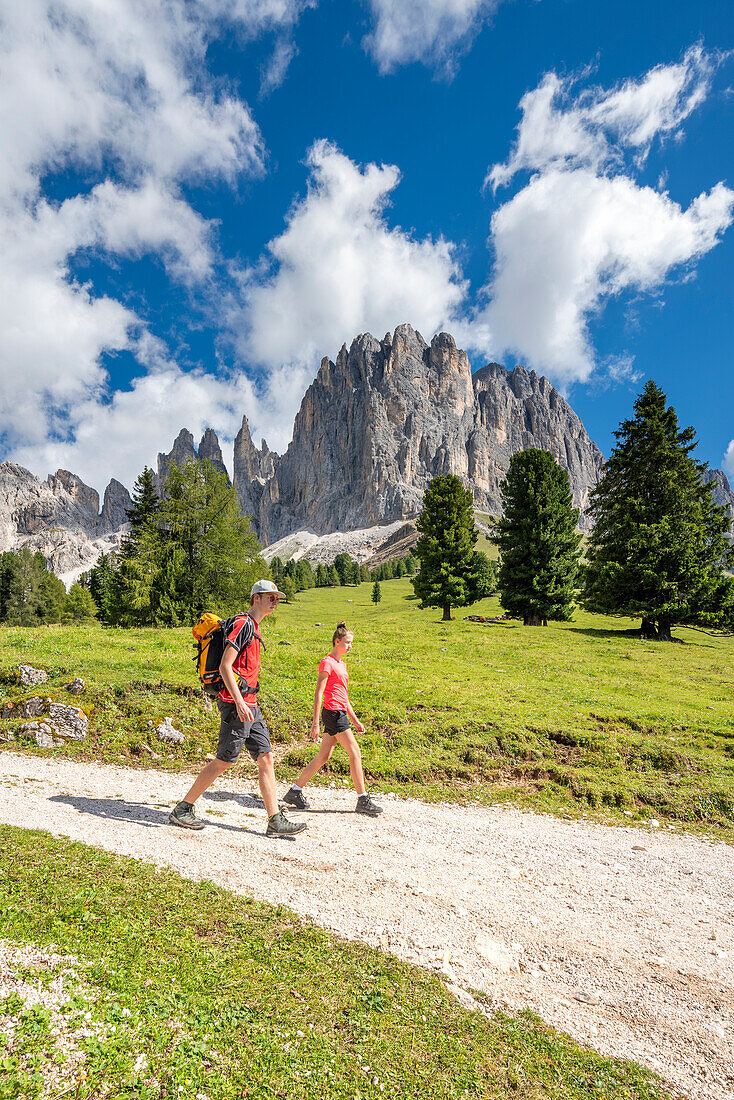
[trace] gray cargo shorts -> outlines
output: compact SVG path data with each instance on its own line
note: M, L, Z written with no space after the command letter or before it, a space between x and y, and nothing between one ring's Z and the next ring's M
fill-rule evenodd
M271 751L269 732L260 708L256 706L249 706L254 718L251 722L241 722L234 704L218 699L217 704L221 715L220 732L216 755L217 760L228 763L235 763L245 746L255 762L259 756Z

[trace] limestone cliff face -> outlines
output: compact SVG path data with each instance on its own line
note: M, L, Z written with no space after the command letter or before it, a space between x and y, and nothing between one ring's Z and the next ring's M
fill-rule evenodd
M182 466L188 461L207 460L217 469L225 474L229 478L223 459L221 448L215 431L210 428L206 429L202 437L197 451L192 433L184 427L175 439L172 450L168 454L159 453L157 457L157 466L156 485L158 494L163 496L166 478L171 465Z
M260 451L254 446L247 417L243 415L241 427L234 441L233 466L233 481L243 514L254 517L256 526L265 484L273 477L277 455L269 450L266 441L262 439Z
M324 358L317 377L304 396L287 453L274 461L271 477L260 470L248 489L245 481L257 454L244 424L236 445L244 456L236 482L243 509L249 511L262 540L269 543L291 532L306 529L322 534L384 524L417 516L427 484L436 474L456 474L473 493L478 509L500 512L499 485L515 452L532 446L550 450L569 473L575 504L582 509L587 505L589 491L598 479L603 457L586 433L579 418L547 380L520 367L511 372L494 363L472 374L468 357L447 333L437 334L429 344L407 324L379 341L367 333L356 338L348 350L344 345L334 363Z
M718 505L726 507L730 523L729 533L734 536L734 493L726 476L721 469L708 469L702 477L705 482L713 482L714 486L713 493L713 500Z
M125 509L130 507L130 497L125 487L113 479L106 489L101 514L98 493L69 471L59 470L42 482L26 469L13 463L0 463L0 550L12 550L26 544L33 552L42 552L49 567L58 572L91 568L102 550L108 549L115 544L127 521Z

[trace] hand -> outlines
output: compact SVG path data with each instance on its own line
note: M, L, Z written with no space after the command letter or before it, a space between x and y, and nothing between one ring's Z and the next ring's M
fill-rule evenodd
M238 716L243 723L249 723L253 721L253 713L249 706L246 705L242 699L241 699L235 703Z
M319 739L320 731L318 723L314 723L308 733L308 736L311 740L316 741Z
M358 733L363 733L366 731L366 727L362 724L363 723L356 718L353 724L355 731Z

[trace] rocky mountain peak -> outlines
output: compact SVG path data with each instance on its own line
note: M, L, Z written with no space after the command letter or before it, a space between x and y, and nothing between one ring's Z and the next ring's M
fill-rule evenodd
M547 380L521 366L510 372L493 363L472 374L468 357L448 332L435 335L429 344L410 324L403 324L380 340L365 332L340 349L335 361L324 357L315 380L307 390L295 420L293 439L285 454L274 461L271 474L264 471L261 454L255 450L246 420L236 442L235 479L242 508L250 513L261 538L270 543L297 529L321 534L366 528L417 516L427 484L437 474L454 473L472 490L477 507L493 513L501 510L499 486L514 452L533 445L550 450L569 472L576 505L583 509L601 468L602 456L571 409Z

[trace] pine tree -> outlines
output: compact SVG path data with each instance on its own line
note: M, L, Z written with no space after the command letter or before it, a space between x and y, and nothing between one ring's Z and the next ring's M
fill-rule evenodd
M339 586L341 582L340 581L339 575L334 565L331 565L328 570L328 586L333 587Z
M343 586L350 583L349 579L352 562L351 556L347 552L342 552L337 555L334 561L334 566L339 578L339 584Z
M471 573L473 548L478 536L473 519L473 502L471 493L466 490L456 475L440 475L432 480L424 495L423 509L416 523L420 536L416 548L416 554L421 563L419 572L411 581L423 607L443 607L443 621L451 621L451 606L464 606L473 601L471 586Z
M418 567L418 559L410 552L405 559L406 574L409 576L415 575Z
M22 546L15 556L16 561L9 578L5 612L5 620L9 625L26 626L40 625L42 608L41 573L35 557L26 546Z
M328 587L328 572L327 567L322 563L317 564L316 577L316 587Z
M716 615L717 604L727 597L722 575L733 554L725 536L728 526L725 510L713 504L713 485L701 479L707 467L690 456L697 443L693 427L680 428L675 409L667 404L666 394L650 380L634 404L634 417L623 422L615 435L618 441L592 494L590 511L594 521L584 573L584 605L591 611L642 618L642 636L671 640L671 625L705 614Z
M368 567L364 562L360 566L360 582L366 582L370 580L371 576L370 571Z
M156 489L155 476L152 470L146 466L135 482L131 499L131 508L126 510L127 518L131 526L130 536L134 539L145 526L153 520L160 506L160 501Z
M95 618L97 614L97 608L89 590L78 582L72 585L67 595L66 606L64 613L64 622L78 622Z
M39 615L42 622L47 623L59 623L63 621L67 600L67 595L65 585L53 572L49 571L43 561L43 568L39 570L40 575L39 590L40 601L39 606Z
M279 556L274 556L270 563L270 567L272 578L278 584L283 572L283 563Z
M381 589L379 581L375 581L373 585L371 598L373 603L378 604L381 600L382 596L381 593Z
M561 468L549 452L532 448L512 455L508 472L500 487L504 513L497 523L496 540L500 550L499 588L502 605L512 616L522 616L525 625L546 625L548 620L565 621L571 618L579 563L580 534L576 529L580 513L573 507L568 473Z
M285 596L287 603L291 603L295 600L296 590L294 582L291 576L285 575L284 576L281 582L281 588Z
M246 517L241 515L235 490L224 474L206 461L187 462L181 467L172 464L168 472L165 497L160 504L156 518L163 546L162 567L159 579L163 586L154 590L153 621L162 625L193 622L204 610L211 608L234 612L249 600L249 591L254 580L267 573L267 567L260 555L260 547Z
M114 555L102 553L89 574L89 590L99 610L99 618L105 622L111 622L115 596L116 575L114 565Z
M479 600L490 597L495 591L497 587L497 566L483 551L475 551L472 557L472 586L475 598Z

